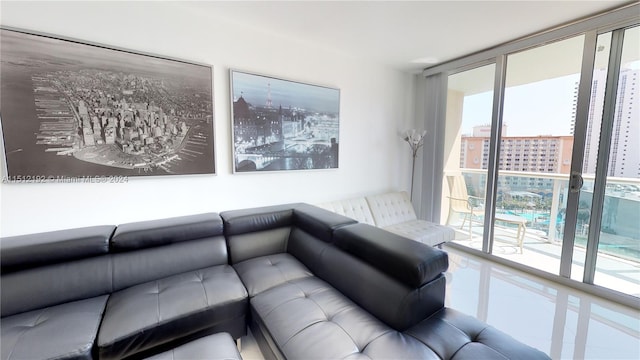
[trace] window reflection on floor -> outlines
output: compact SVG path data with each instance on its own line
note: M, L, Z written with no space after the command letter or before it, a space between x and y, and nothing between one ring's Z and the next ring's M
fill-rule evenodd
M449 254L450 266L447 275L446 306L450 307L476 317L521 341L547 353L554 359L640 359L640 312L581 292L549 281L472 256L445 245L445 249Z

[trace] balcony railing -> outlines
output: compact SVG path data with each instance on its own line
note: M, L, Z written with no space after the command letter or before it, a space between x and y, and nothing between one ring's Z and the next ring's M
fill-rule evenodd
M497 193L496 213L522 216L527 220L527 232L549 243L560 243L563 237L566 201L568 193L569 174L505 171L500 170L499 175ZM607 179L599 251L640 263L640 222L637 217L640 212L640 179L609 177ZM575 246L584 247L588 230L594 176L585 175L583 188L580 195ZM484 198L486 185L486 170L476 169L460 169L466 179L468 194Z
M505 171L499 173L496 202L496 214L506 214L515 215L526 220L526 235L524 239L524 253L514 251L516 241L509 242L509 232L515 233L515 229L505 228L504 224L496 224L494 235L494 256L515 256L514 260L553 273L558 271L563 238L569 181L569 174ZM607 280L613 289L638 296L638 285L640 285L640 222L637 217L640 212L640 179L608 177L607 180L601 230L599 235L598 256L598 267L603 266L602 273L607 272ZM574 250L574 266L582 267L589 228L589 220L593 189L594 177L586 175L579 199ZM469 195L484 198L486 185L486 170L474 169L460 169L465 179ZM453 224L459 234L456 241L468 246L480 247L482 237L482 219L476 219L470 232L468 226L463 229L459 227L461 219L454 219ZM575 274L581 273L577 268ZM498 250L495 246L503 246Z

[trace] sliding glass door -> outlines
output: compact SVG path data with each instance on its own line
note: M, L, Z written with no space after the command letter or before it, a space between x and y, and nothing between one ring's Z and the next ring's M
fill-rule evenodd
M640 297L640 155L640 111L638 96L639 49L640 37L638 26L606 32L592 31L497 57L490 64L451 73L448 77L448 87L442 205L442 221L456 229L455 243L550 273L605 287Z
M582 173L584 184L579 194L575 247L571 278L606 287L635 296L640 296L640 110L638 94L640 63L640 27L632 27L598 35L595 66L593 71L591 107L587 129Z
M571 163L578 94L585 36L578 36L517 53L507 55L501 138L499 143L498 183L496 189L496 208L493 227L492 253L544 271L557 274L560 267L563 214L566 210L568 179Z

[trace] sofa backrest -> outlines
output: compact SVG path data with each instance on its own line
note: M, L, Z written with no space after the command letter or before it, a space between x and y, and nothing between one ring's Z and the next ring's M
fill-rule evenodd
M338 201L329 202L318 204L317 206L333 212L356 220L361 223L369 224L375 226L376 224L368 204L365 198L361 197L362 198L356 198Z
M292 204L279 205L223 212L219 215L223 218L225 235L229 249L231 263L234 264L252 258L286 252L290 252L290 242L292 231L303 231L326 242L331 242L333 230L341 226L357 222L354 220L308 204L296 203Z
M185 272L228 263L228 254L224 237L222 220L217 213L207 213L157 220L137 222L119 225L110 241L110 249L112 253L113 275L113 287L114 291L142 283Z
M367 196L366 199L375 222L375 225L382 228L396 224L417 219L415 211L407 193L404 191L399 192L394 192L377 195Z
M220 213L224 223L224 232L227 242L231 265L251 258L285 252L293 219L293 209L297 204L282 205L227 211Z
M108 294L112 290L111 267L108 243L116 226L95 226L89 227L1 238L0 240L0 262L1 266L0 293L0 305L2 317L72 301Z

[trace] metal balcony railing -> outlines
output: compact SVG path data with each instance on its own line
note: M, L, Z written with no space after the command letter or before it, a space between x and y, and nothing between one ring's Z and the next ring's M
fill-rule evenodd
M569 178L568 174L511 171L499 171L497 194L496 213L517 215L527 219L528 234L535 234L537 238L552 244L562 242ZM640 212L640 179L608 177L605 197L599 251L640 263L640 222L637 217ZM576 237L576 246L584 246L587 236L594 179L594 175L584 175L584 185L581 191L579 204ZM468 194L484 198L486 185L486 169L460 169L465 178Z

